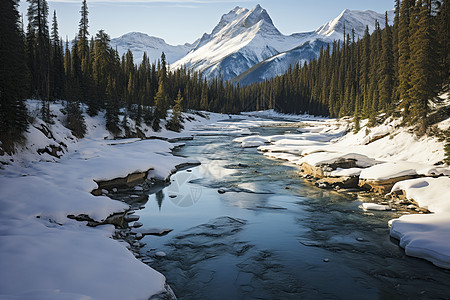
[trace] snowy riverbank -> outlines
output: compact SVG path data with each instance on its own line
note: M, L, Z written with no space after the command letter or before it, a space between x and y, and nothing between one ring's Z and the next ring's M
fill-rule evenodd
M165 277L136 259L123 243L113 240L114 225L102 225L94 228L86 226L87 222L79 222L66 216L86 215L98 222L104 221L108 216L129 210L129 205L103 196L94 196L89 192L98 187L94 180L107 180L149 170L148 177L165 180L181 164L192 163L192 160L173 156L170 151L177 145L158 139L143 140L137 139L112 140L110 134L106 131L103 116L86 117L88 132L85 138L78 140L62 124L63 117L60 104L53 104L52 111L56 116L54 125L47 125L37 118L29 129L27 146L14 156L0 156L3 165L0 171L0 267L0 299L147 299L151 296L166 291ZM190 114L191 120L185 124L186 130L180 134L166 131L155 133L149 128L143 128L148 135L171 139L191 136L190 129L197 125L216 121L224 116L212 116L209 120ZM39 104L34 101L28 101L29 108L32 112Z
M334 120L304 121L298 133L287 133L281 136L263 137L256 136L242 137L234 140L244 147L256 147L268 157L286 160L304 168L308 167L320 172L316 178L332 178L328 182L341 178L347 179L356 178L356 186L371 188L383 194L401 192L406 199L413 200L422 208L428 210L432 214L411 214L390 221L392 237L400 240L400 244L408 255L426 259L443 268L450 269L450 168L442 163L444 156L444 143L436 137L426 136L419 138L413 133L412 129L399 126L402 120L389 118L380 125L371 128L367 126L367 120L363 120L361 129L357 134L353 133L351 120ZM442 130L449 128L450 118L435 125Z
M284 159L297 164L308 162L313 165L351 157L358 163L350 169L335 169L333 175L354 174L370 179L408 174L425 175L450 172L449 168L433 165L443 159L442 143L433 138L417 139L405 129L399 127L395 120L387 121L382 125L366 131L364 127L358 134L347 133L351 125L347 120L329 120L304 116L289 116L268 112L249 114L256 116L233 116L232 122L216 122L230 117L211 113L208 120L192 113L182 133L163 131L156 133L147 127L142 128L146 136L162 138L142 140L136 138L116 140L106 131L103 117L86 118L88 132L85 138L78 140L62 124L61 105L54 104L51 110L56 116L54 125L46 125L37 118L29 129L27 146L15 156L0 156L3 165L0 171L0 264L0 299L145 299L168 290L164 276L138 260L127 248L127 244L113 239L114 226L109 224L89 228L86 222L77 221L66 216L86 215L95 221L102 222L109 216L127 211L130 206L105 196L93 196L90 192L98 187L95 181L108 180L139 172L148 172L147 177L163 180L175 171L177 165L195 162L189 159L172 156L171 151L177 145L161 139L181 139L197 134L213 135L215 131L240 137L235 140L245 147L257 147L270 157ZM440 266L448 268L449 264L450 211L448 203L450 189L447 177L425 177L407 181L400 181L392 190L399 189L435 214L404 216L392 222L391 235L399 239L407 254L427 259ZM266 121L260 118L281 118L287 121L304 121L298 132L287 132L283 135L264 137L252 136L251 128L266 125L273 125L275 121ZM34 101L28 101L31 112L39 104ZM201 126L207 124L209 130L203 131ZM241 121L233 122L238 117Z

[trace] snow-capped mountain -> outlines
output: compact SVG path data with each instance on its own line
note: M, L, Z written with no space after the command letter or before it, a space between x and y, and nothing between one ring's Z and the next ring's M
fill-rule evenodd
M345 10L336 18L321 26L315 31L283 35L274 25L268 13L259 4L250 10L245 8L237 7L221 17L220 21L210 34L206 33L194 43L175 46L167 44L163 39L136 32L126 34L118 38L112 39L111 45L119 50L120 56L129 49L133 52L135 63L140 64L144 51L149 55L151 63L156 61L164 51L172 70L183 66L203 73L206 78L211 78L221 75L224 80L230 80L244 84L265 80L283 74L292 66L318 57L321 48L336 40L342 40L344 36L344 27L347 34L354 30L356 39L362 37L367 25L371 33L375 29L376 20L383 29L385 18L383 14L368 10L367 11ZM389 11L388 15L389 23L393 21L393 11Z
M321 47L327 48L326 47L328 43L320 39L315 39L317 40L308 41L297 47L269 58L259 63L231 80L232 82L241 84L242 85L247 85L256 82L260 82L274 77L286 73L291 65L293 67L297 64L302 65L307 62L318 57L320 52Z
M266 10L257 4L253 9L249 10L238 6L227 14L223 15L220 21L210 34L204 34L192 50L184 57L171 65L172 69L183 66L202 72L205 77L210 78L221 74L225 80L229 80L237 76L256 64L279 53L290 49L301 44L304 39L303 35L295 35L287 36L280 33L273 23Z
M259 82L286 73L290 66L294 66L318 57L322 46L325 48L327 44L331 43L335 40L343 40L344 36L344 31L351 34L352 28L355 33L355 39L361 38L364 34L367 25L370 32L375 31L375 22L378 21L382 29L385 25L385 15L370 10L364 11L351 10L345 9L339 16L327 23L321 26L316 31L299 34L304 38L304 43L283 53L277 54L257 64L232 80L241 84L249 84L253 82ZM394 11L388 11L388 22L392 24L394 15Z
M150 36L144 33L136 32L131 32L111 40L111 46L118 51L121 56L130 49L133 54L135 64L141 64L144 51L147 52L151 63L157 61L161 56L162 52L165 53L168 63L173 63L186 55L194 46L190 44L187 44L175 46L167 44L163 39L156 37Z

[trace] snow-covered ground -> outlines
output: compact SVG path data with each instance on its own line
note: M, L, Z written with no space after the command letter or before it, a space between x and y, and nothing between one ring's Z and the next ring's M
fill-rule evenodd
M69 219L68 215L87 215L94 220L100 222L115 213L127 211L130 206L105 196L94 196L89 192L98 187L94 180L107 180L149 170L150 177L165 179L181 164L194 162L188 159L174 156L170 153L175 144L159 139L144 140L136 139L111 140L112 136L105 129L103 115L92 118L86 116L88 131L86 138L78 140L60 123L63 118L59 103L50 107L56 116L54 125L46 125L37 117L29 130L27 146L14 156L0 156L1 165L0 173L0 299L147 299L151 296L166 291L165 277L137 259L127 248L127 243L111 239L115 228L111 225L88 227L86 223ZM306 161L315 164L345 157L352 157L358 162L356 168L335 170L336 174L364 174L368 178L383 178L400 174L450 174L449 167L433 166L444 158L443 145L434 138L417 139L405 129L399 128L396 120L390 120L366 133L365 126L358 134L348 133L352 124L347 120L331 120L302 116L286 116L270 111L237 116L210 114L208 120L191 113L193 120L186 123L182 134L163 130L157 134L147 127L142 128L146 135L172 139L190 136L194 134L227 134L239 137L234 141L241 143L243 147L257 147L270 157L285 159L298 164ZM439 266L450 268L450 204L450 178L423 178L400 182L392 190L404 189L408 196L435 213L426 215L408 215L392 221L391 235L399 239L408 254L428 259ZM251 129L280 122L266 118L301 121L303 125L298 131L270 137L256 136ZM49 148L49 144L64 150L57 152L59 159L47 153L37 154L38 149ZM30 111L36 111L38 102L28 101ZM366 205L365 209L382 209L378 206ZM46 126L51 134L44 134Z
M88 131L86 138L78 140L62 124L63 115L60 110L61 104L54 104L51 108L56 117L54 125L46 125L37 117L27 133L28 142L24 148L14 156L0 156L3 164L0 171L0 299L147 299L151 296L165 291L165 277L136 259L123 242L113 241L114 225L102 225L94 228L86 226L87 222L80 222L66 217L70 215L87 215L94 220L100 222L115 213L128 211L129 205L103 196L93 196L90 192L98 186L93 180L108 180L152 169L151 176L164 180L174 171L177 165L194 161L171 155L174 144L159 139L143 140L135 139L113 140L105 127L103 115L92 118L86 116ZM189 130L197 125L216 121L224 116L211 115L209 120L191 114L194 120L185 124L186 130L180 134L166 131L155 133L146 127L148 135L170 138L190 136ZM58 152L60 159L47 153L37 154L38 149L49 148L49 144L64 150ZM36 115L38 102L28 101L29 110ZM39 128L49 128L46 136Z

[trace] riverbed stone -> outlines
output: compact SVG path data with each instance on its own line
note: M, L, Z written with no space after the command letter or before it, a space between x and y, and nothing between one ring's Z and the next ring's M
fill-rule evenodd
M359 180L359 176L344 176L340 177L325 177L319 180L318 183L319 184L323 183L330 187L337 188L354 188L358 187Z
M127 177L118 178L110 180L102 181L96 181L97 185L98 185L98 189L92 191L92 194L96 194L99 192L96 190L103 190L101 189L107 190L111 190L119 188L130 188L136 186L136 185L144 183L145 179L147 176L147 172L136 172L138 173L133 173L126 176Z
M132 215L128 214L124 216L124 220L127 222L131 222L139 220L140 216L138 215L130 214Z
M397 182L412 179L417 177L418 176L409 175L405 175L407 176L402 176L388 179L384 180L380 180L362 179L359 180L359 186L364 189L371 191L378 194L386 194L390 192L392 188Z
M318 179L325 177L324 170L320 167L313 166L305 162L304 161L301 165L303 173L308 176L311 176Z

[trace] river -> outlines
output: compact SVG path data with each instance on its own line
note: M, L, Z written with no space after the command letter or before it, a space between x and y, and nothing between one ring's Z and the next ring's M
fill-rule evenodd
M217 133L198 135L174 154L200 160L202 165L180 171L171 177L171 183L156 193L149 190L145 208L137 212L144 227L166 227L174 230L163 237L146 236L141 240L147 244L140 252L155 258L147 264L165 275L168 282L179 299L450 299L450 272L436 267L426 261L407 256L397 242L389 237L388 220L398 217L403 212L393 211L365 211L360 207L366 196L355 193L341 193L317 188L298 175L298 167L279 161L266 158L254 148L243 148L232 140L237 136ZM263 136L281 134L287 131L296 132L297 128L284 125L251 128ZM154 256L162 250L167 256Z

